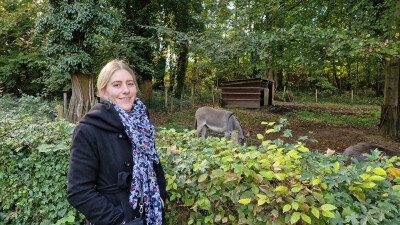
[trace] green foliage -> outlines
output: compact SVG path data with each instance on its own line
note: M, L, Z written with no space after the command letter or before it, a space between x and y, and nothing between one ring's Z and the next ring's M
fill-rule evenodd
M285 115L304 121L320 122L336 124L341 124L364 125L375 125L379 124L380 115L380 111L364 111L362 115L355 114L353 115L337 115L327 112L312 112L308 111L294 110Z
M18 98L11 95L7 95L0 98L0 109L10 111L16 114L24 114L33 115L41 117L45 117L53 119L57 116L57 109L55 103L51 103L46 101L40 96L36 96L36 97L23 94L22 96Z
M318 152L310 152L302 142L308 137L300 137L298 142L291 144L280 140L266 140L263 133L256 136L263 142L260 146L242 146L234 145L216 137L194 138L195 130L186 130L179 132L173 129L159 128L156 134L156 144L159 155L163 163L169 196L166 211L167 224L361 224L398 224L400 208L400 170L392 166L397 158L378 160L380 152L374 152L367 157L370 161L366 162L356 162L348 166L344 165L345 157L338 155L327 157ZM70 206L66 199L66 191L69 150L74 125L64 121L51 121L39 116L19 113L1 108L0 133L0 220L9 224L82 224L84 217ZM285 138L291 136L290 130L284 130L289 121L282 119L279 123L263 122L266 126L266 133L281 132Z
M49 1L50 5L47 14L38 21L36 29L42 34L48 35L48 42L45 51L48 56L49 64L52 72L73 74L78 72L86 74L93 74L93 65L96 48L103 44L106 37L110 36L115 28L119 28L118 11L111 7L108 2L103 0L97 1L92 0L78 1L69 1L63 0L61 1Z
M38 80L46 69L43 63L43 55L40 51L40 46L43 39L36 34L33 30L35 26L35 20L40 11L44 8L42 3L38 2L34 3L28 0L23 0L19 1L0 1L0 15L1 19L0 24L0 88L2 92L7 93L22 94L20 93L33 94L40 93L45 86Z
M240 224L293 224L300 221L310 224L358 224L357 217L368 223L373 224L394 222L399 221L399 194L386 179L392 177L383 169L385 165L377 162L369 164L358 163L345 168L344 163L345 158L341 156L326 157L317 152L310 152L302 143L292 144L285 144L279 139L274 141L264 140L261 146L257 147L252 146L246 147L227 144L224 140L212 137L204 138L193 138L194 131L186 131L178 134L174 129L160 131L157 141L158 151L166 166L165 170L168 183L169 199L167 216L169 224L208 224L219 223ZM285 126L283 121L266 132L274 132L279 131ZM371 177L365 178L365 173L369 173ZM173 217L177 212L179 217ZM259 138L264 138L260 133Z
M310 92L306 91L295 91L294 94L296 102L309 103L316 105L322 105L320 106L329 105L333 105L337 106L342 105L349 105L351 104L356 107L374 108L378 108L377 106L383 105L383 98L381 97L372 96L369 94L364 94L358 93L353 95L353 103L351 103L351 92L345 92L341 94L336 93L330 94L318 94L318 102L316 102L315 95L314 91ZM278 95L282 95L280 92ZM348 106L351 107L353 106Z
M319 90L324 94L331 94L336 88L330 83L326 77L316 76L311 76L306 79L306 80L311 82L314 83L315 83L315 87Z
M2 110L0 124L0 187L0 219L3 223L10 224L56 224L59 220L64 224L76 224L83 219L66 201L66 192L69 150L71 139L70 135L74 127L74 125L64 121L57 121L53 122L41 117L20 113L16 113L12 111L6 112ZM50 148L52 151L45 151Z

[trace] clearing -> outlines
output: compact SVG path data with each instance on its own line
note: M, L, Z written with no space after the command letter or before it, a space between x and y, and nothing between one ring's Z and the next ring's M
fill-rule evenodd
M280 102L274 102L274 106L258 109L226 109L234 112L237 116L242 126L243 130L252 132L250 138L253 144L258 144L257 133L263 134L266 139L273 140L280 138L284 140L288 143L295 143L300 136L306 136L317 140L317 142L306 141L306 146L310 148L325 151L329 148L339 153L343 152L348 146L361 142L367 142L376 144L394 150L400 150L400 142L399 142L380 136L378 132L378 124L374 125L340 125L329 123L295 120L289 119L290 124L282 129L291 129L293 138L282 138L282 132L276 133L265 134L265 130L271 128L261 124L262 121L269 122L278 122L280 118L287 118L286 114L294 110L306 110L312 112L328 112L335 115L360 115L355 112L362 109L333 106L315 106L308 104ZM157 112L151 112L151 122L156 126L177 126L183 128L194 129L194 118L195 110L203 105L197 105L193 108L186 108L181 111L177 111L172 114L163 111Z

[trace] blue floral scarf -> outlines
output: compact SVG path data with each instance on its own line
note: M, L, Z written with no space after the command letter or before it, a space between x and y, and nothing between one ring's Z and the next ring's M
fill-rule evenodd
M126 133L130 139L132 144L133 167L132 180L129 199L131 205L133 209L136 209L140 200L142 192L143 190L143 196L146 219L146 223L149 225L158 225L162 224L162 208L159 188L157 184L156 175L153 166L153 161L160 162L154 144L154 137L155 131L154 127L150 122L146 113L146 106L137 98L136 98L131 112L127 112L114 104L113 105L120 117Z

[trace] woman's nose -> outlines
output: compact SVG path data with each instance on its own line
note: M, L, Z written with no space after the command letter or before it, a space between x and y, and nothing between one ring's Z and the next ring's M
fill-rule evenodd
M129 92L129 88L127 84L123 84L123 88L122 86L123 90L123 93L128 93Z

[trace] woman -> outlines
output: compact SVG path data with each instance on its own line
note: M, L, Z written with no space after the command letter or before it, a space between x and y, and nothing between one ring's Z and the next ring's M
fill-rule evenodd
M75 129L70 152L70 160L68 176L68 192L67 199L72 206L85 215L88 224L102 225L127 224L136 218L141 217L145 225L162 224L162 210L166 196L166 184L163 170L154 146L154 126L150 124L146 107L136 96L138 89L135 74L126 64L118 60L113 60L104 66L99 75L97 83L97 90L102 102L95 105L82 119Z

